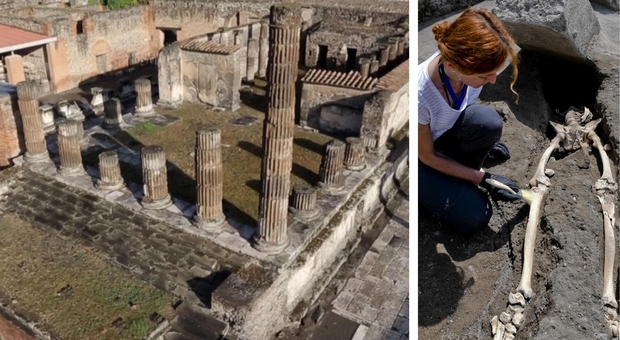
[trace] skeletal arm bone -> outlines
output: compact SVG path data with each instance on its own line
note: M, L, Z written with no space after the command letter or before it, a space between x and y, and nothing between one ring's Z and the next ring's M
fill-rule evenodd
M603 301L606 306L614 308L614 309L618 307L617 300L615 299L613 274L614 270L615 246L614 227L615 221L614 217L615 211L615 205L613 201L613 197L608 194L598 196L603 208L604 225L605 245L604 270L604 276Z

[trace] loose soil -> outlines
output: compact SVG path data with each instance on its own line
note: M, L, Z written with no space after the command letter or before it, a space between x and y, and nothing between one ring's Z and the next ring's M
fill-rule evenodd
M526 305L525 324L517 331L516 339L605 339L610 337L604 315L602 302L604 241L602 209L592 187L603 171L597 150L576 150L569 152L555 152L547 167L556 171L544 206L543 217L537 233L532 282L535 295ZM473 236L464 236L454 232L419 205L418 296L419 339L492 339L490 319L506 309L509 292L515 292L521 276L523 243L530 206L522 202L510 203L501 202L494 205L494 214L487 228ZM515 89L519 94L518 105L509 89L510 68L500 75L496 84L485 86L480 98L483 103L495 107L504 120L503 140L510 149L511 159L501 164L487 162L484 166L488 171L511 178L522 188L526 188L542 154L555 134L549 130L548 120L565 123L556 110L565 111L570 104L576 107L587 105L596 115L594 94L597 90L589 87L599 82L598 76L585 70L580 81L584 85L575 92L575 82L560 78L552 71L557 62L522 50L519 77ZM616 175L617 158L612 158Z

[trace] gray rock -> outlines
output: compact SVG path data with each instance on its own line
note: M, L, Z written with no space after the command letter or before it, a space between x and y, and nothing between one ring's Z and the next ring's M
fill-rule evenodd
M521 47L571 60L585 60L588 48L593 37L599 33L600 26L590 3L582 0L563 0L549 1L527 0L497 0L493 11L503 22L514 38L516 43Z

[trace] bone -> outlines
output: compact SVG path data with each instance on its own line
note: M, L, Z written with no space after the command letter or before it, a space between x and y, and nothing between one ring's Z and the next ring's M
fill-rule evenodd
M506 340L512 340L516 337L515 336L514 334L506 333L503 339Z
M498 321L498 316L494 316L491 321L492 333L492 335L496 335L498 327L499 322Z
M516 314L517 313L523 313L525 308L520 305L509 305L506 310L506 312L511 314L512 315Z
M525 299L521 293L510 293L508 299L510 304L513 305L519 304L520 305L523 307L525 307Z
M539 183L549 187L551 184L548 177L545 174L545 168L550 156L554 150L558 148L560 141L564 140L567 134L560 132L552 139L550 146L546 149L541 158L537 167L536 171L534 175L530 181L530 185L532 188L536 187Z
M509 323L505 325L505 331L506 335L510 334L514 334L513 335L516 333L516 328L513 324Z
M524 319L524 313L518 313L520 312L516 313L515 314L512 319L512 323L514 324L516 328L520 328L523 323Z
M504 338L505 331L505 327L503 324L499 323L497 329L497 331L495 335L493 340L503 340Z
M506 312L502 312L499 317L499 319L503 324L507 324L511 322L512 316L512 315Z
M531 285L531 281L533 261L535 243L537 230L542 214L542 205L544 198L548 191L547 185L538 185L538 187L532 189L532 201L530 208L526 230L523 252L523 267L521 279L519 286L517 288L517 292L522 293L523 297L528 300L533 296L533 291Z

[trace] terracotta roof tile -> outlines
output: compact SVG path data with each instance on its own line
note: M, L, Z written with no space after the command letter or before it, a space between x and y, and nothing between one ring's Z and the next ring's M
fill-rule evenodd
M380 79L376 87L385 90L396 91L409 82L409 60L406 60L382 77Z
M198 39L190 39L180 44L180 48L184 50L212 53L219 54L231 54L239 50L242 47L239 45L231 45L229 46L225 45L221 45L213 41L206 41Z
M302 82L351 88L362 90L372 90L378 80L377 78L369 77L363 78L359 72L355 71L350 71L349 73L318 69L310 69L301 80Z
M56 40L56 38L13 27L0 24L0 52L12 51L23 48L45 44Z

